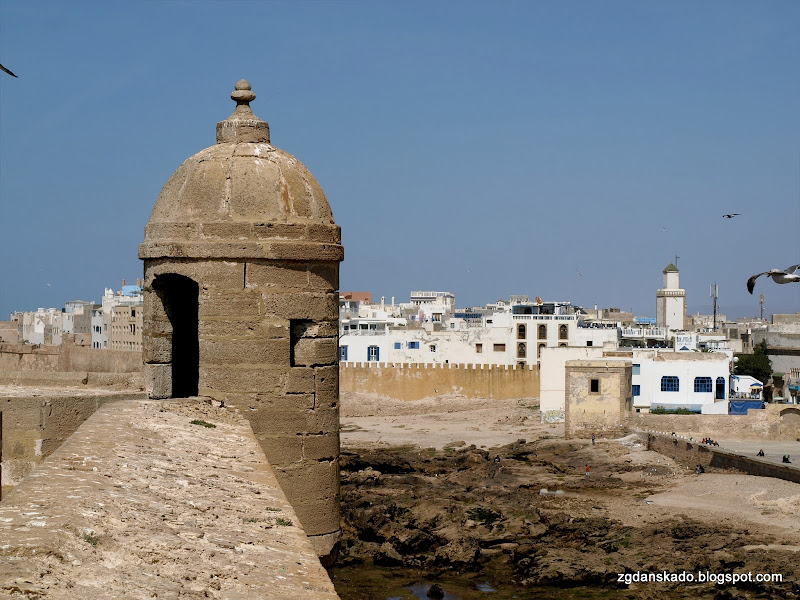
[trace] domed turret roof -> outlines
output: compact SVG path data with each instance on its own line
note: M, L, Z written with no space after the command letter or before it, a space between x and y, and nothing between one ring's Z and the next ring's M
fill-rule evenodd
M140 258L174 257L267 258L341 260L340 232L323 191L311 172L296 158L271 144L268 123L256 117L248 104L256 98L247 80L239 80L231 96L238 104L229 118L217 124L217 143L188 158L169 179L158 198L145 231L145 241L140 247ZM297 243L323 244L312 258L298 254ZM293 247L279 247L283 241Z

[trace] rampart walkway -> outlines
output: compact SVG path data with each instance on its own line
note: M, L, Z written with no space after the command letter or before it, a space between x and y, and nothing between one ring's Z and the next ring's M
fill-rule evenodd
M129 400L105 404L0 503L0 598L70 599L223 598L227 600L276 599L333 600L338 598L245 420L234 413L194 401L161 401ZM217 425L213 428L191 423L193 419Z

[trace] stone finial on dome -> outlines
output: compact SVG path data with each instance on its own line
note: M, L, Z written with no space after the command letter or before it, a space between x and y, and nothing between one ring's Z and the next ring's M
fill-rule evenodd
M252 90L249 82L243 78L235 84L235 90L231 93L231 97L237 104L235 110L228 119L217 123L216 129L217 143L270 143L269 124L255 116L248 104L256 99L256 95Z
M248 104L256 98L256 94L252 92L250 83L246 79L241 79L236 83L234 92L231 93L231 98L237 102L237 106L234 113L239 112L248 112L253 114Z

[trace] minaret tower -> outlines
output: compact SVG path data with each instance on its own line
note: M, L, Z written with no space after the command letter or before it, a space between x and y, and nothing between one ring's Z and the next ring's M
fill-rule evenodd
M680 288L679 281L679 269L671 262L663 271L663 288L658 290L656 296L656 303L657 323L659 327L666 327L672 330L683 330L686 319L686 313L685 290Z

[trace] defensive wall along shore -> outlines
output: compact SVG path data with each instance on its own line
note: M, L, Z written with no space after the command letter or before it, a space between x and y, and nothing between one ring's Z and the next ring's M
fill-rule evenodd
M701 444L696 441L660 433L647 432L642 434L647 437L647 449L655 451L663 455L668 456L680 464L693 468L698 464L725 469L735 469L750 475L776 478L800 484L800 468L792 464L780 464L758 457L748 456L723 448Z
M98 598L217 597L231 600L252 598L330 600L339 598L252 432L247 420L234 411L215 407L197 400L124 400L105 404L0 502L0 597L31 597L53 599Z
M526 399L539 399L539 369L534 366L509 366L443 363L423 364L367 362L363 363L341 363L339 369L340 393L360 393L406 401L412 401L441 396L458 396L468 399L493 399L497 400Z

